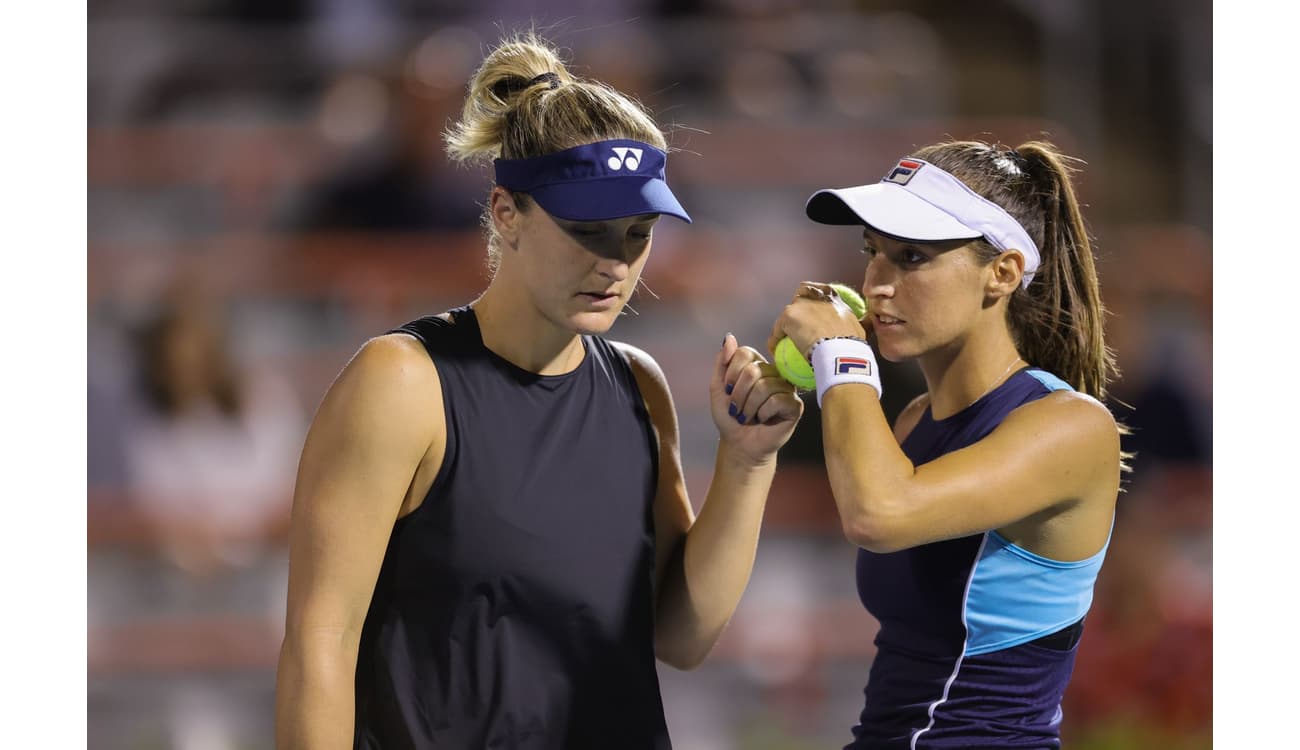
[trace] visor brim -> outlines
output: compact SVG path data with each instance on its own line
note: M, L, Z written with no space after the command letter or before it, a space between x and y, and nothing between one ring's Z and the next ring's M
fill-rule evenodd
M638 179L626 177L618 177L610 179L577 181L542 186L528 192L541 207L553 216L570 221L597 221L649 214L662 214L676 217L688 223L692 221L665 181L655 178Z
M864 225L894 238L923 242L979 238L983 233L972 229L932 204L901 187L887 183L878 183L856 187L820 190L810 197L805 208L807 216L815 222L831 225Z

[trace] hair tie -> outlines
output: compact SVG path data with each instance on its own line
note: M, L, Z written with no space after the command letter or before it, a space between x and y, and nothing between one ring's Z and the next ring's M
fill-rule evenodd
M551 90L558 88L561 82L558 74L551 72L545 72L525 82L521 77L513 76L501 79L493 85L492 92L498 98L504 101L516 94L539 83L548 82Z
M549 88L553 90L559 87L561 83L559 75L553 72L548 71L539 75L530 80L527 86L530 87L544 81L550 82Z
M1009 148L1003 151L990 150L993 156L994 164L1003 171L1011 175L1025 175L1028 171L1028 160L1015 149Z

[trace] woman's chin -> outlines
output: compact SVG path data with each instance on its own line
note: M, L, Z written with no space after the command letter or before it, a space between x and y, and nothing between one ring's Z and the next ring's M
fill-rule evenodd
M878 339L874 348L877 355L881 358L895 364L907 361L915 358L918 353L899 347L891 342L882 342Z
M597 311L583 311L569 316L570 328L579 335L603 335L610 330L621 311L622 306L613 309Z

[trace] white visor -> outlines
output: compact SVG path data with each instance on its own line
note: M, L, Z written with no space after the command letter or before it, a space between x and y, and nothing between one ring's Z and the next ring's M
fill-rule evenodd
M879 183L846 188L821 190L812 195L806 205L806 215L815 222L836 225L863 224L892 238L921 242L984 238L1000 251L1018 250L1026 260L1021 286L1028 286L1041 262L1038 248L1021 225L1001 207L977 194L955 177L933 164L909 157L901 160Z

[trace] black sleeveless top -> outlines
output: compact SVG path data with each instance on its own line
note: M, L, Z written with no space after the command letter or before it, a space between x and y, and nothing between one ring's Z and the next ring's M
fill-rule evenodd
M654 551L653 508L657 474L656 440L630 365L612 345L599 337L583 336L587 356L573 372L556 376L537 375L518 368L485 348L474 312L467 307L452 311L454 324L429 316L399 328L424 343L439 372L445 403L447 442L443 463L423 503L394 526L362 632L356 674L355 749L494 748L553 750L670 748L657 676L653 642Z

